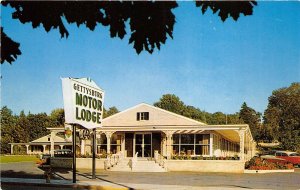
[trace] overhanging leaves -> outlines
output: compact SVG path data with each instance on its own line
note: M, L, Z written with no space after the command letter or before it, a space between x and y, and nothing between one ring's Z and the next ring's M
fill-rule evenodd
M196 5L197 7L201 7L202 13L203 15L207 10L209 8L212 10L214 14L218 12L218 14L223 22L229 17L232 17L236 22L239 17L241 13L245 15L252 15L253 11L253 7L258 4L257 3L256 1L196 1Z
M1 28L1 64L5 61L6 61L11 64L11 63L15 61L18 55L21 55L21 52L19 48L20 44L14 41L5 34L2 27Z
M116 37L123 39L126 34L126 23L128 22L130 27L129 42L134 48L138 54L144 50L152 54L156 47L159 51L162 43L164 45L168 37L173 38L173 30L175 22L175 16L171 11L179 5L174 1L146 1L142 2L138 1L122 1L118 2L100 1L89 2L77 1L13 1L2 1L1 4L5 6L10 6L15 10L12 14L13 19L18 19L22 24L30 23L34 29L41 25L47 33L53 29L58 29L62 38L68 37L69 33L63 21L65 19L68 24L75 23L78 27L81 25L85 26L92 31L99 25L110 27L110 37ZM246 2L242 1L233 2L213 1L196 1L196 7L202 7L202 14L210 7L214 13L219 11L219 15L224 22L230 16L236 21L240 14L251 15L253 7L257 2L251 1ZM14 47L15 51L10 51L10 57L16 58L16 55L20 55L20 51ZM9 46L17 46L13 43L2 46L3 51L9 52L5 49L14 49ZM7 59L2 56L1 64L6 60L10 63L16 59Z

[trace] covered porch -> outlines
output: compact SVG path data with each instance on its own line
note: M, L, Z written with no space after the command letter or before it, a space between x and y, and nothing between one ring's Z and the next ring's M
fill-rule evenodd
M182 155L194 157L198 156L209 157L230 157L237 156L241 160L248 160L255 155L255 143L251 135L248 125L206 125L204 126L190 126L183 129L180 127L170 127L156 126L151 128L147 127L128 127L128 129L113 129L103 128L98 130L97 141L97 154L111 154L120 153L126 157L133 157L136 153L138 157L154 157L154 152L156 151L161 155L170 160L173 156Z

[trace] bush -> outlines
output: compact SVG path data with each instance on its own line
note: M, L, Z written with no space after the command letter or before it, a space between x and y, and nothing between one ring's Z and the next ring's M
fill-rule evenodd
M293 164L286 162L276 162L278 163L271 162L267 160L263 159L259 157L255 157L245 163L245 169L254 170L269 170L286 169L294 169Z

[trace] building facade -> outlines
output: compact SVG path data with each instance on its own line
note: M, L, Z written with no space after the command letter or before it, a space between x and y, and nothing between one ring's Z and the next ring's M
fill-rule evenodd
M103 128L97 130L97 154L114 154L120 152L127 157L132 157L136 155L143 158L154 157L155 150L160 154L168 159L172 159L172 156L183 155L195 157L199 156L206 157L219 157L236 156L243 160L247 160L254 156L256 144L253 139L248 125L244 124L236 125L209 125L165 110L143 103L116 114L103 120ZM82 146L82 149L86 147ZM83 150L81 152L86 152Z
M97 148L96 153L103 156L113 154L120 153L125 157L134 157L135 155L139 158L153 158L155 152L168 159L178 156L205 157L239 157L239 159L244 161L249 159L254 156L256 144L253 139L248 125L244 124L234 125L209 125L165 110L143 103L142 103L104 119L102 128L97 129L96 142ZM61 137L56 134L64 133L64 128L50 128L50 134L29 143L11 143L12 154L15 146L25 145L27 154L32 154L49 153L53 155L55 149L72 149L72 144L66 141ZM77 138L77 153L91 155L92 145L91 140L85 140Z

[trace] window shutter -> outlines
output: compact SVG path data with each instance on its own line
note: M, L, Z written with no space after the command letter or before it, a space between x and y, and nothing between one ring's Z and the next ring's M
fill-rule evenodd
M137 112L137 121L141 120L140 119L140 112Z

